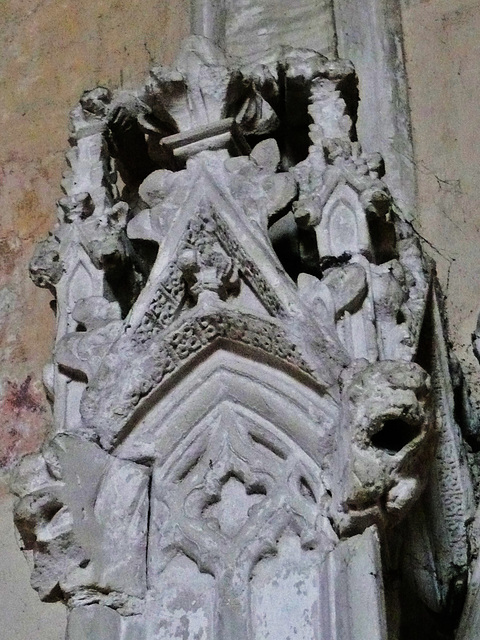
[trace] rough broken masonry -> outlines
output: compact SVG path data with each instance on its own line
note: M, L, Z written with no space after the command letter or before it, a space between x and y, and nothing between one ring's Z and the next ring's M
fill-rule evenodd
M71 116L71 145L55 229L37 249L30 268L35 283L54 292L58 331L52 360L43 374L54 415L54 433L42 453L24 458L15 475L16 523L25 553L33 557L32 584L44 601L62 600L69 606L68 640L394 640L413 626L443 630L457 626L476 543L468 530L476 507L463 442L453 414L453 391L433 269L383 181L383 159L377 154L364 154L356 138L357 82L353 64L304 49L281 47L266 64L232 62L206 38L187 38L174 68L154 67L146 84L136 92L98 88L84 94ZM468 620L458 638L472 640L479 637Z

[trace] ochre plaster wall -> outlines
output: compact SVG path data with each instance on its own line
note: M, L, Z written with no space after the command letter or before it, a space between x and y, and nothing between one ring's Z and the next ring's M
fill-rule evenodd
M480 368L473 355L471 338L480 308L480 214L479 210L480 194L480 93L479 82L480 38L480 0L405 0L403 10L404 37L416 168L418 183L418 207L415 226L425 239L424 247L435 260L445 295L451 338L464 370L469 376L473 399L480 413Z
M70 0L1 0L0 5L0 36L3 47L0 62L0 113L3 143L0 151L0 465L5 473L22 454L37 450L46 436L51 416L41 387L41 369L49 357L55 320L48 306L50 294L33 286L26 273L35 242L52 227L67 142L68 112L84 90L99 85L133 87L142 81L151 63L170 63L189 27L188 0L98 0L80 3ZM417 166L419 205L414 225L425 239L425 246L436 260L447 300L451 333L457 352L474 381L480 382L469 341L480 303L480 263L477 251L480 237L479 194L480 150L477 142L480 125L478 63L480 56L480 2L476 0L403 0L403 18L415 154L411 161ZM64 636L64 609L59 605L42 605L28 585L28 568L14 541L11 519L11 500L5 487L0 505L0 625L2 640L61 640Z
M54 330L54 317L49 307L50 293L35 287L28 277L28 264L35 243L52 228L55 218L55 201L61 196L60 185L68 134L68 114L84 90L99 85L133 87L142 82L152 64L170 63L175 56L179 42L189 31L189 0L98 0L83 2L72 0L0 0L0 40L3 46L0 61L0 116L2 139L0 154L0 463L2 479L20 455L37 450L46 436L50 420L50 411L45 399L41 382L42 368L49 358ZM0 626L1 640L59 640L64 637L65 617L62 605L43 605L29 586L29 570L14 540L11 518L11 499L7 496L6 482L0 488Z

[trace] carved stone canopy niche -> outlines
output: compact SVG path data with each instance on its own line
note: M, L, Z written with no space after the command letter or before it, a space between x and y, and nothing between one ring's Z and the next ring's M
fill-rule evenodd
M356 137L357 84L353 65L306 49L280 48L271 54L269 63L241 65L230 60L205 38L188 38L174 68L154 67L145 86L136 92L96 89L84 94L71 119L71 144L56 228L38 248L30 266L33 279L56 294L57 336L52 363L45 368L45 384L53 404L54 433L41 455L25 458L18 471L16 521L26 552L34 555L33 584L44 600L63 600L69 607L69 640L216 639L386 640L395 637L387 601L401 597L405 583L414 582L417 601L439 612L452 601L452 584L461 580L467 552L466 523L471 510L470 488L441 376L443 342L431 274L412 229L403 219L382 179L384 163L378 154L363 154ZM409 555L403 557L389 548L392 540L409 540ZM402 586L384 583L381 572L402 571ZM433 557L434 573L423 572L412 558ZM463 492L460 509L450 510L452 485ZM427 534L426 519L433 509L432 535Z

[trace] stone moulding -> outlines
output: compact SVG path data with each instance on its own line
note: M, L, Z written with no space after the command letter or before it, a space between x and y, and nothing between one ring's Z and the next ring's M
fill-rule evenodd
M396 569L416 584L415 598L437 612L451 604L453 584L463 581L468 560L466 525L472 511L471 488L446 381L444 342L429 265L409 224L404 221L383 180L383 163L379 154L364 154L356 140L352 104L356 79L351 63L283 46L269 64L241 66L200 36L187 39L174 69L154 68L145 86L136 92L96 90L85 93L71 118L71 144L56 228L38 248L30 266L33 280L56 294L57 334L52 363L45 368L45 384L53 405L53 434L41 454L23 459L14 482L19 499L15 516L24 549L35 559L32 583L44 600L63 600L70 608L67 638L114 640L168 638L387 639L394 636L387 601L402 594L381 576ZM386 549L396 540L409 539L409 556L387 558ZM432 572L423 573L411 558L434 557ZM433 516L433 536L425 529L428 516Z

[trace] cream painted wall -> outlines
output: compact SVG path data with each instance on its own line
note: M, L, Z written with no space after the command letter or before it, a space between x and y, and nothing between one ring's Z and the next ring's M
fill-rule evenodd
M414 160L417 170L419 203L415 226L425 239L425 248L436 261L446 300L451 336L456 352L470 378L473 394L480 412L480 368L472 353L471 334L475 327L480 306L480 92L480 0L405 0L403 10L404 35L414 146Z

